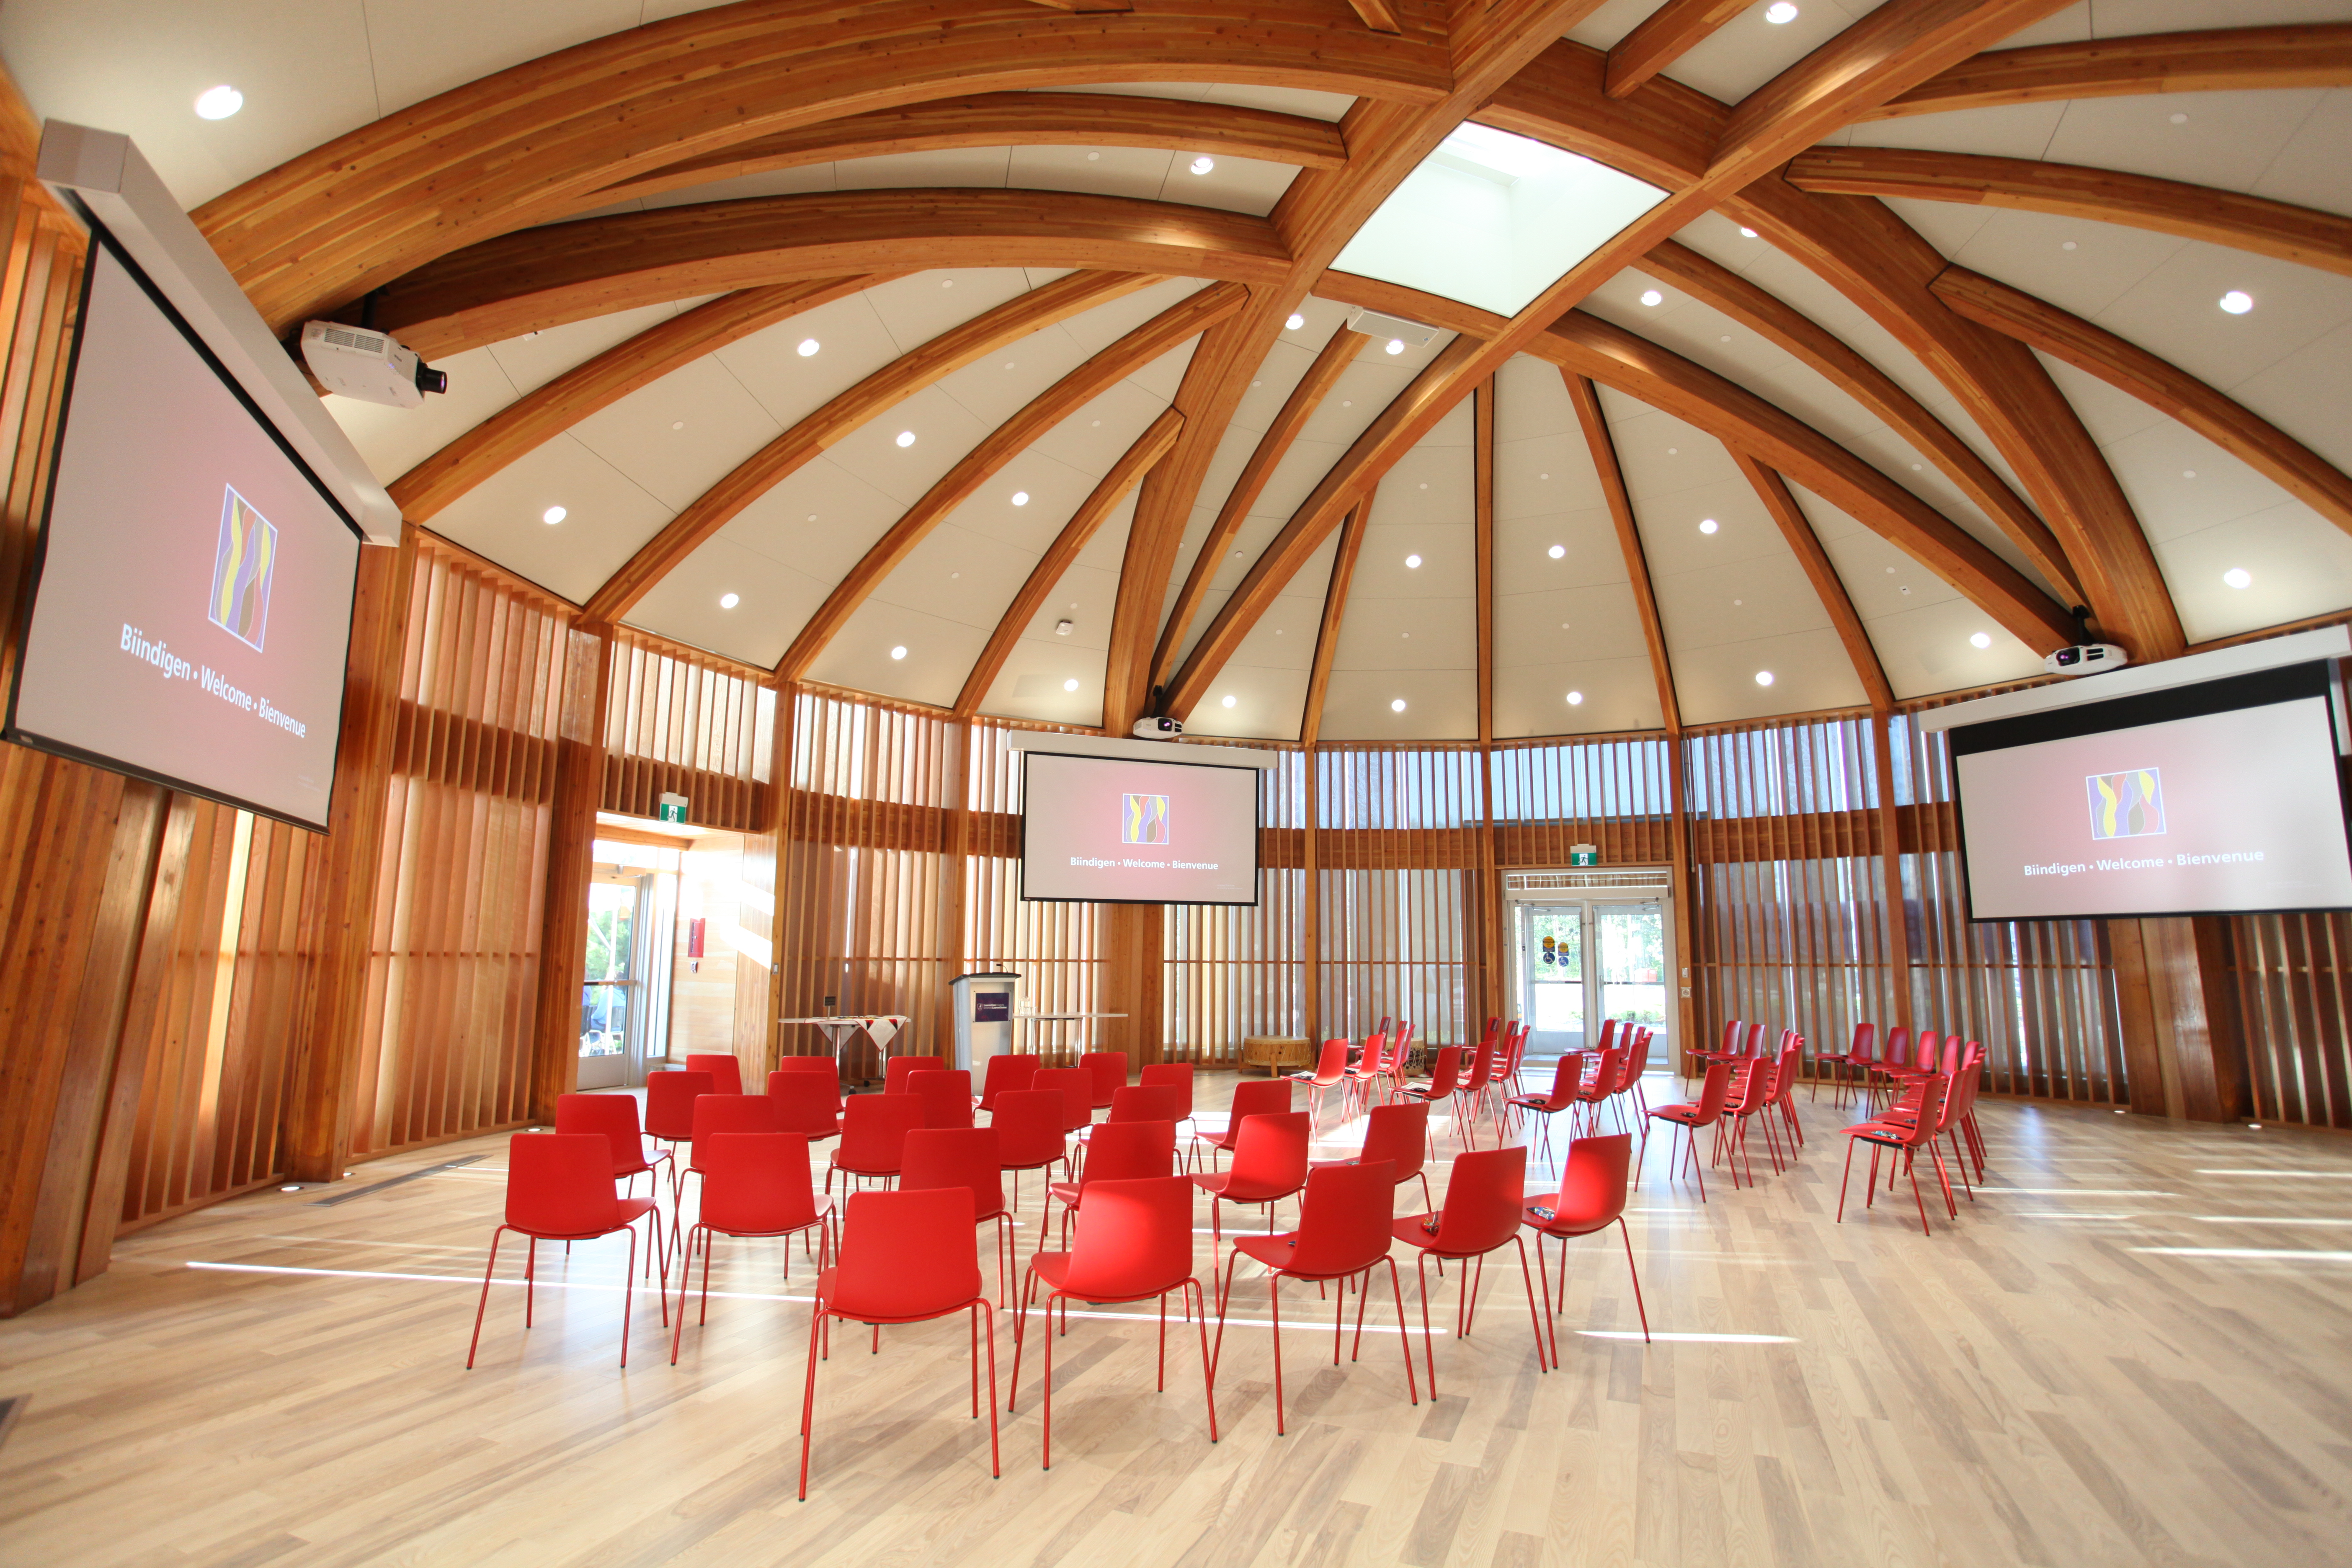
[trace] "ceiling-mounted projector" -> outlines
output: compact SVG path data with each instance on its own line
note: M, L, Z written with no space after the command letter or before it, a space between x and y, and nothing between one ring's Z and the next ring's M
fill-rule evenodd
M2129 663L2129 656L2122 647L2105 643L2087 643L2059 648L2045 657L2044 667L2047 673L2066 676L2082 676L2122 668Z
M1148 740L1171 740L1182 734L1183 727L1181 721L1169 717L1144 717L1136 721L1131 731L1136 737Z
M447 374L426 365L416 353L386 334L331 321L313 321L305 322L299 342L302 358L316 379L330 391L364 401L405 408L420 407L425 392L446 393Z

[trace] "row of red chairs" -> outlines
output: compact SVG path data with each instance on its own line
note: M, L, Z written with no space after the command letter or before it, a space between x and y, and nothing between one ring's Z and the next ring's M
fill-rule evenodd
M1571 1125L1581 1120L1593 1133L1599 1131L1601 1109L1605 1105L1616 1108L1621 1128L1630 1130L1626 1106L1643 1107L1640 1083L1647 1067L1654 1031L1629 1022L1622 1026L1623 1043L1620 1043L1620 1020L1604 1019L1595 1050L1565 1052L1556 1062L1552 1089L1545 1095L1518 1094L1510 1098L1507 1104L1525 1116L1542 1115L1538 1136L1549 1156L1551 1118L1563 1111L1571 1113Z
M1756 1183L1748 1139L1752 1126L1761 1120L1774 1171L1780 1172L1805 1142L1803 1130L1793 1106L1792 1090L1802 1066L1804 1038L1799 1032L1783 1028L1776 1049L1765 1050L1765 1025L1727 1021L1720 1049L1692 1051L1693 1057L1707 1064L1696 1099L1652 1110L1647 1118L1673 1127L1675 1143L1669 1164L1677 1171L1687 1168L1695 1176L1702 1201L1706 1201L1705 1167L1727 1164L1737 1187L1744 1162L1748 1186ZM1700 1131L1713 1131L1708 1158L1703 1167L1697 1157Z
M1930 1156L1949 1218L1957 1221L1959 1211L1951 1179L1955 1172L1972 1204L1974 1184L1968 1173L1972 1162L1979 1182L1985 1170L1984 1145L1973 1111L1986 1056L1980 1044L1953 1036L1940 1039L1934 1031L1922 1031L1916 1051L1906 1064L1874 1058L1862 1066L1890 1092L1888 1109L1846 1129L1849 1143L1838 1218L1842 1222L1854 1150L1858 1144L1870 1144L1872 1152L1865 1207L1872 1206L1882 1157L1891 1152L1900 1157L1889 1168L1889 1190L1899 1174L1910 1177L1924 1234L1932 1234L1916 1170L1916 1158L1923 1148ZM1948 1142L1954 1158L1948 1167L1941 1151Z

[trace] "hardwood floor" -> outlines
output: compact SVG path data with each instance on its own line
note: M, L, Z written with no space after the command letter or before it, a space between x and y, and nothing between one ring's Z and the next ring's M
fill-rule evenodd
M371 1163L341 1188L257 1194L127 1237L106 1277L0 1329L0 1396L31 1396L0 1458L0 1564L212 1563L1290 1565L2274 1563L2343 1562L2352 1487L2352 1142L2319 1132L2168 1124L2093 1110L1982 1102L1991 1184L1956 1224L1922 1237L1907 1193L1834 1225L1845 1119L1824 1100L1803 1110L1813 1140L1794 1170L1738 1192L1717 1172L1706 1203L1667 1175L1661 1137L1630 1215L1656 1344L1642 1345L1615 1238L1593 1237L1571 1255L1558 1372L1538 1375L1515 1268L1489 1279L1473 1339L1437 1342L1441 1398L1408 1407L1391 1327L1335 1371L1312 1290L1285 1288L1288 1437L1274 1436L1263 1289L1239 1289L1218 1381L1222 1443L1206 1442L1195 1340L1171 1332L1167 1393L1155 1395L1149 1310L1077 1315L1057 1347L1055 1468L1039 1470L1036 1363L1024 1358L1020 1413L1003 1418L1004 1478L989 1479L986 1423L968 1419L964 1329L955 1321L886 1331L878 1357L850 1330L822 1369L811 1500L793 1500L810 1262L771 1243L721 1246L708 1329L688 1328L676 1369L650 1292L640 1296L629 1369L618 1370L620 1241L548 1250L537 1326L525 1333L518 1289L494 1289L478 1370L462 1366L484 1250L502 1198L502 1139ZM999 1319L999 1376L1012 1368L1011 1322ZM1209 1076L1202 1103L1221 1103L1234 1079Z

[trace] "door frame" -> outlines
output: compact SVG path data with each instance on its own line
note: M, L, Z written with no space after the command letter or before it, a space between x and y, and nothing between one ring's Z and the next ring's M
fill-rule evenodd
M1578 868L1506 868L1501 871L1502 927L1508 934L1505 942L1505 1017L1520 1023L1524 992L1521 974L1520 904L1654 902L1660 906L1669 1022L1664 1028L1668 1061L1678 1047L1674 977L1679 973L1674 883L1671 868L1663 864ZM1597 960L1592 931L1585 932L1587 1027L1592 1027L1591 1006L1596 992L1590 976Z

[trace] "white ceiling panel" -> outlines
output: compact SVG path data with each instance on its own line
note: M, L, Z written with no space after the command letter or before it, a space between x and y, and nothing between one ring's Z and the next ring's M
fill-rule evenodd
M1865 706L1867 696L1837 635L1825 626L1819 629L1676 650L1673 658L1677 705L1685 724L1707 724L1769 717L1776 714ZM1757 682L1759 672L1773 677L1769 688Z
M1667 66L1663 74L1727 102L1738 102L1877 7L1871 0L1803 0L1794 19L1781 25L1767 21L1765 5L1752 5Z
M1319 731L1322 739L1332 741L1465 741L1476 737L1476 682L1475 668L1417 668L1341 670L1335 668L1328 682ZM1406 705L1400 710L1392 706L1400 700Z
M450 374L449 393L426 396L419 409L404 409L330 394L322 401L378 479L388 484L419 462L515 400L519 393L488 347L466 352L436 363Z
M1582 17L1564 35L1568 39L1604 51L1619 43L1662 4L1662 0L1601 0L1601 4Z
M572 426L572 436L668 508L682 510L742 461L782 433L782 428L722 363L707 356L680 368Z
M990 632L961 621L870 600L859 607L812 663L809 679L894 698L944 706L952 704ZM905 648L904 658L892 658L892 648Z
M519 395L534 390L602 353L716 296L697 297L617 311L534 331L489 344L487 349ZM453 396L457 377L452 373ZM436 362L446 369L448 362Z
M670 518L670 510L575 439L566 435L543 445L489 477L436 517L435 531L576 603L584 601ZM565 520L554 526L541 521L548 507L563 506Z
M1115 602L1119 568L1133 514L1132 495L1115 510L1055 585L1009 655L1003 668L981 705L984 712L1045 721L1092 726L1100 723L1109 626ZM1065 619L1072 624L1069 635L1057 635L1055 626Z
M721 535L706 542L652 587L625 618L630 625L757 666L772 668L782 658L798 629L824 601L832 583L744 547ZM739 596L735 608L724 608L719 601L729 593Z
M1495 735L1500 739L1662 729L1664 722L1650 660L1645 649L1639 653L1580 660L1497 668L1495 679ZM1638 630L1633 646L1640 647Z
M370 0L365 6L367 58L375 78L379 113L387 114L503 69L584 41L638 26L645 18L643 0L502 0L491 6L472 0Z
M2191 642L2224 637L2352 607L2352 539L2298 502L2285 502L2154 542L2156 552ZM2224 574L2245 573L2249 586L2238 590Z

